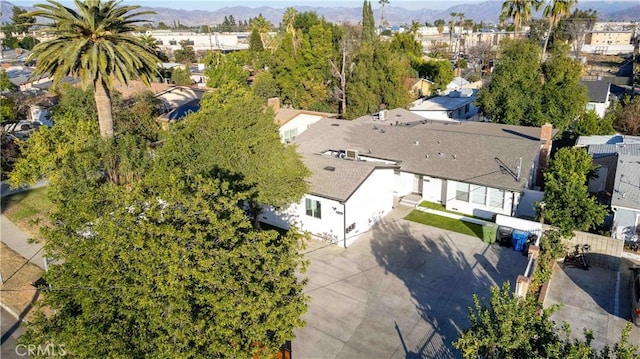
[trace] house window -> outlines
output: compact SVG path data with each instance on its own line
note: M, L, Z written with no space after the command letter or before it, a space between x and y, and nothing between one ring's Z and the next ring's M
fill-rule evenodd
M471 194L472 202L475 204L485 205L486 203L486 192L487 188L482 186L471 185Z
M296 138L298 133L297 128L295 128L293 129L284 131L283 136L283 138L284 142L289 143L295 140Z
M456 183L456 200L467 202L469 202L469 184L465 183L461 183L460 182Z
M169 43L169 45L177 45L177 41L175 40L170 40Z
M594 110L594 112L596 108L595 104L591 103L589 103L586 105L586 109L587 111Z
M506 191L493 188L489 188L488 190L489 194L489 205L494 208L504 208L504 204L505 192Z
M157 40L156 43L158 45L163 45L163 41L161 40Z
M305 200L306 214L309 216L315 217L316 218L321 219L321 204L319 201L307 198Z
M469 113L470 108L470 104L466 104L464 110L465 115L467 113Z

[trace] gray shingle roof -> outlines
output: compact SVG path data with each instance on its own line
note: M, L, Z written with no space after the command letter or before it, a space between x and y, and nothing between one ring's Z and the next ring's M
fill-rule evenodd
M640 156L640 143L621 143L617 144L602 144L592 145L588 146L588 153L594 157L594 158L598 158L613 155L617 153L623 155L627 155Z
M607 99L610 87L610 83L606 81L598 80L596 81L581 81L587 88L588 92L589 102L601 103L605 103Z
M388 168L391 166L386 166L379 163L344 160L329 156L317 155L303 155L303 160L306 166L311 170L312 174L310 180L310 188L308 193L345 202L360 186L376 168ZM334 170L327 170L326 167L330 167Z
M389 110L388 121L376 121L373 116L364 116L352 121L333 119L322 119L296 138L299 152L305 154L322 153L328 150L342 150L349 149L358 150L360 154L399 162L402 171L446 179L450 179L511 190L521 191L531 173L540 148L540 128L473 122L446 122L428 121L404 109ZM521 175L521 182L516 182L513 177L500 169L497 158L514 170L518 160L522 158Z
M624 155L619 155L618 159L614 186L614 190L612 195L611 204L613 206L625 207L629 208L640 209L640 156Z

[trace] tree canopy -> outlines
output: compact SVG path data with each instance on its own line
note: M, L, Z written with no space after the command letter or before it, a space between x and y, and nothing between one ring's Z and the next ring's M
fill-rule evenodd
M561 148L550 161L549 169L544 174L545 185L544 189L545 217L550 224L558 228L564 237L572 237L574 230L586 231L602 223L607 213L606 207L598 203L595 197L589 194L587 185L588 179L594 175L597 168L592 162L592 158L584 148Z
M302 290L304 283L296 275L305 272L299 237L294 231L284 234L255 227L241 204L270 195L261 192L262 186L244 176L257 175L250 166L262 160L262 167L271 166L268 180L279 187L281 171L301 174L302 178L291 179L283 193L273 194L283 201L305 186L306 169L295 155L294 148L281 145L273 120L262 104L249 97L229 91L204 101L203 111L212 118L202 116L158 147L151 147L152 138L148 131L131 125L156 116L141 110L154 107L143 97L113 113L119 133L111 142L98 139L97 113L91 90L69 88L53 115L56 126L36 132L27 143L26 153L10 176L13 185L34 181L43 175L50 179L49 194L54 204L50 225L44 232L46 256L54 260L44 278L50 286L41 304L47 309L30 322L23 340L27 343L63 343L67 351L79 357L251 357L256 351L265 356L293 337L293 329L304 325L300 318L306 309L307 300ZM225 145L212 155L207 145L219 141ZM235 154L236 168L222 158L229 153ZM270 160L256 153L263 150L278 157Z
M580 83L581 68L578 62L567 57L566 50L556 49L544 64L540 65L538 45L526 40L504 40L501 45L501 51L489 84L479 90L478 104L481 112L494 122L537 127L547 122L563 131L585 110L588 100L586 87Z
M600 351L595 350L591 345L593 335L591 331L585 330L585 340L569 339L571 329L567 322L563 324L562 329L558 329L550 317L559 307L543 308L541 303L531 295L524 299L513 296L508 281L500 287L491 287L491 297L488 302L483 298L474 295L474 306L469 308L470 326L463 330L453 346L461 351L462 357L466 359L474 359L480 357L489 359L532 358L547 358L552 359L583 358L606 359L614 358L623 359L633 358L640 354L638 347L629 341L630 323L623 330L619 341L612 350L605 348Z

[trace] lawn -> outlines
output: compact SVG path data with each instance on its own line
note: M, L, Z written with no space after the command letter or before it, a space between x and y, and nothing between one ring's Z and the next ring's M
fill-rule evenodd
M445 206L441 204L427 201L423 201L417 206L425 208L449 213L467 217L474 218L482 220L487 221L487 219L454 211L448 210L447 210Z
M43 187L10 195L2 198L1 202L2 214L24 231L34 236L38 235L40 227L46 225L48 216L47 216L53 205L47 196L47 187Z
M439 228L472 236L479 238L483 238L483 229L481 225L436 215L420 211L421 210L414 210L404 219Z

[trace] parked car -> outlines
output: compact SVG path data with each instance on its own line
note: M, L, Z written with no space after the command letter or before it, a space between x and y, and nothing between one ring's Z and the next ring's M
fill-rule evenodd
M628 268L632 271L630 279L631 313L631 319L634 324L640 327L640 265L633 265L635 266Z

